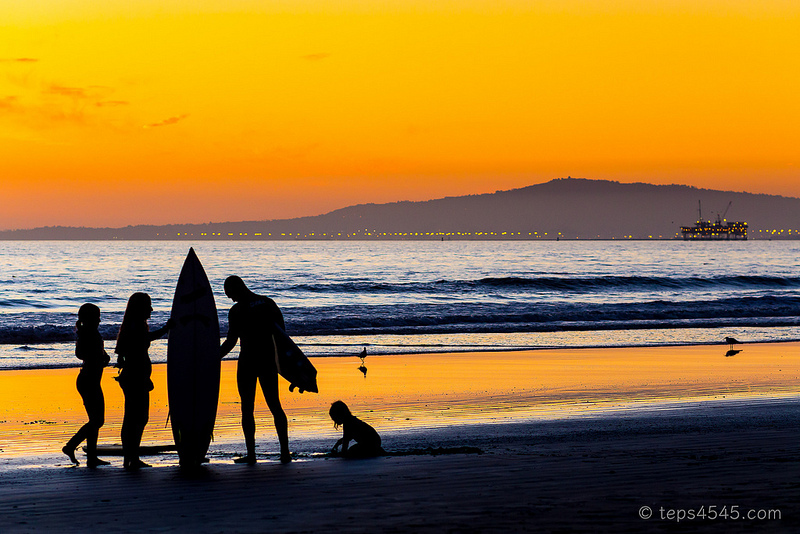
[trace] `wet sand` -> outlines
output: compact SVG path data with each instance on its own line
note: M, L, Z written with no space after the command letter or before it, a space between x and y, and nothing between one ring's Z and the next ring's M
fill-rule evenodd
M559 350L500 353L367 357L367 378L358 371L359 359L317 359L321 395L282 392L295 459L289 466L277 463L274 430L261 398L258 407L259 464L250 467L233 464L231 457L242 450L235 385L235 361L224 364L219 418L208 466L193 475L181 471L173 454L149 458L154 467L135 474L123 471L120 458L110 458L113 465L93 470L69 467L59 449L85 417L73 384L77 370L0 371L0 510L5 532L121 531L214 532L492 532L547 531L627 532L653 531L788 532L800 528L799 396L800 344L745 345L737 356L725 358L726 346ZM381 432L390 457L353 462L324 456L339 436L327 417L327 405L340 398ZM150 424L144 434L147 443L167 443L165 369L156 365ZM107 424L101 431L101 443L118 442L121 396L110 369L106 374ZM707 518L677 520L703 505ZM642 506L649 506L654 516L646 521L638 516ZM709 519L710 506L718 516L725 506L727 518Z

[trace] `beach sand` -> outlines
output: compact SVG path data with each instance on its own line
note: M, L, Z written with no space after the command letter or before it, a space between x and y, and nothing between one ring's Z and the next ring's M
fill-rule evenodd
M0 515L2 532L127 531L192 532L554 532L561 531L606 532L785 532L800 531L800 445L797 438L800 419L800 343L743 345L741 354L725 358L726 346L556 350L469 354L368 356L366 378L358 370L358 358L318 358L320 395L282 392L295 459L289 466L278 463L276 438L262 398L257 405L259 463L255 466L234 465L232 457L243 450L235 384L235 362L224 362L218 422L210 452L211 463L197 473L182 473L172 453L146 459L155 466L133 474L123 471L120 458L110 457L113 465L94 470L70 467L59 449L86 418L73 383L78 370L0 371ZM325 457L339 435L326 414L328 405L337 398L346 401L356 415L378 428L390 457L353 461ZM168 443L165 366L155 366L151 418L145 433L145 443ZM107 408L100 443L118 442L122 396L108 369L104 380ZM687 518L703 507L705 518Z

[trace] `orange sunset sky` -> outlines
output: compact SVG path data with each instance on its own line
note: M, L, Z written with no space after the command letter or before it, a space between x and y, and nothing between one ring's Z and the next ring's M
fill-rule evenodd
M53 225L104 226L283 218L317 214L355 203L426 199L514 188L568 176L684 185L800 196L800 6L797 0L139 0L0 0L0 229Z

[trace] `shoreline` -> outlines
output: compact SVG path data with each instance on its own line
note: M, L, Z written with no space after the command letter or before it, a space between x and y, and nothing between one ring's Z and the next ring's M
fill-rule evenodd
M528 352L534 353L565 350L581 351L627 349L658 349L662 348L689 349L697 347L725 347L729 345L716 341L710 342L685 343L681 342L673 344L669 343L602 345L508 347L491 348L484 346L455 349L447 345L441 350L427 350L400 352L370 352L367 356L373 359L383 357L401 357L412 358L420 356L431 356L475 354L521 353ZM80 369L80 362L71 358L70 363L60 364L40 364L36 366L0 368L0 373L8 371L26 371L49 370ZM14 347L19 349L34 350L36 346L66 345L71 353L74 348L74 341L56 341L31 344L2 343L0 347ZM795 344L800 344L800 339L789 339L741 342L735 346L743 348L748 347ZM360 357L357 352L345 354L308 355L312 361L318 359L352 359ZM166 338L153 341L153 348L166 352ZM106 368L106 373L114 371L113 362L115 357L111 346L105 348L112 357L112 364ZM238 361L238 355L229 355L222 361ZM166 365L166 361L154 360L153 365ZM370 344L357 344L358 347L370 348ZM319 346L316 344L308 344L298 343L301 348L308 345Z

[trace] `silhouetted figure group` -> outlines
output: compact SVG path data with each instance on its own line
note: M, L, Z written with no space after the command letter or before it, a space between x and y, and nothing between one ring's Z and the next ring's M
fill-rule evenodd
M220 346L220 359L226 355L239 343L240 349L237 367L237 385L241 401L242 425L247 453L234 462L256 464L254 411L257 383L259 383L266 402L272 414L280 446L280 462L285 463L292 461L288 443L288 421L279 399L278 375L272 331L274 323L286 330L281 310L273 300L253 293L237 275L225 279L224 292L234 303L229 312L228 336ZM155 388L151 378L152 364L148 353L151 342L164 336L175 325L172 318L161 328L150 332L148 324L153 308L149 294L137 292L129 298L120 328L115 349L119 374L116 378L124 393L124 413L121 434L125 470L136 470L150 466L140 459L139 451L143 433L149 419L149 394ZM86 439L87 465L92 468L110 463L97 458L98 431L104 425L104 400L101 383L103 369L110 361L99 332L100 308L88 303L80 307L77 324L76 356L83 361L77 380L77 388L83 400L89 419L62 449L73 464L79 464L74 451ZM380 437L374 428L352 415L345 403L338 401L331 406L329 413L336 428L343 427L343 436L333 448L333 454L351 458L375 457L383 453Z
M120 329L116 344L117 366L121 369L117 379L125 396L123 421L121 433L125 469L136 470L149 465L139 459L139 448L144 430L149 418L149 394L154 388L151 378L152 366L148 352L150 342L166 334L172 325L172 319L162 328L150 333L147 321L152 313L151 298L145 293L134 293L129 299ZM88 303L80 307L77 324L76 356L84 362L77 379L77 386L90 420L61 449L75 465L79 464L74 452L82 441L86 440L87 466L91 468L110 463L97 457L97 446L98 432L104 423L104 398L101 386L103 368L111 361L104 348L103 341L98 329L100 322L100 310L96 305Z

